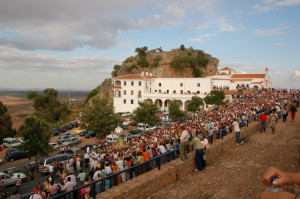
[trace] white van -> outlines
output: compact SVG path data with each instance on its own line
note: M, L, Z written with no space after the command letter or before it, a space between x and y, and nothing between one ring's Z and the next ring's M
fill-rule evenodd
M21 143L15 138L4 138L3 141L3 146L7 148L8 147L15 148L21 145Z
M155 130L155 127L151 127L147 124L139 123L138 125L138 129L145 131L144 130L146 131Z
M116 135L109 135L106 137L106 141L109 143L111 143L116 142L114 143L118 142L118 136Z

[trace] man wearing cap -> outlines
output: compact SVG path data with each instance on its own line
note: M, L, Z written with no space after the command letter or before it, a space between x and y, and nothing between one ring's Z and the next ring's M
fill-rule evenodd
M31 198L28 199L42 199L41 195L38 194L38 190L39 191L36 187L33 192L35 193L29 197Z

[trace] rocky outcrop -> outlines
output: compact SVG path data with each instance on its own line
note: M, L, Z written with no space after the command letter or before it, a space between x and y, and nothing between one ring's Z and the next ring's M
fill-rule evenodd
M125 60L124 61L118 71L115 71L118 76L129 74L139 74L142 72L147 72L151 73L156 76L162 78L188 78L195 77L194 71L192 67L184 67L180 70L170 66L175 57L189 56L195 58L198 56L200 56L208 60L207 66L196 66L201 72L201 77L205 77L210 76L217 74L218 68L219 60L206 53L201 50L196 50L191 47L190 48L174 49L170 51L166 51L152 50L147 51L143 57L148 64L147 68L146 66L142 67L139 61L142 57L138 55L134 57L130 57ZM105 96L111 98L111 79L105 79L100 86L96 87L99 89L99 96Z

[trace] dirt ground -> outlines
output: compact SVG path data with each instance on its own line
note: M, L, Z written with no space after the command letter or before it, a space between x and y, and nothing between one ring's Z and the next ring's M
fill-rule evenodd
M24 119L30 114L34 112L34 109L32 105L32 101L28 100L25 98L16 97L6 96L0 96L0 101L2 101L4 105L8 108L8 112L11 116L13 125L12 126L13 129L18 129L23 123L24 125Z
M170 198L201 198L212 199L216 198L220 199L246 199L259 198L259 194L267 188L261 181L264 174L268 167L273 166L289 172L298 172L299 153L300 135L299 137L300 121L299 112L294 122L292 122L289 115L288 122L284 123L280 120L277 126L275 134L271 134L270 128L264 133L257 133L250 137L249 141L243 145L237 146L225 152L218 157L213 164L208 166L202 172L193 172L179 181L168 186L147 198L152 199L162 198L166 199ZM283 187L286 189L291 189L294 187Z

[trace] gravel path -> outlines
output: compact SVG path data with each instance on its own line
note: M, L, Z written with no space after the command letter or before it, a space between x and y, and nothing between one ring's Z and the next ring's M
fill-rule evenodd
M289 117L288 122L284 123L280 120L274 136L269 128L265 133L256 133L250 137L249 141L243 145L237 146L232 149L226 151L218 157L213 164L206 167L204 171L200 172L193 172L179 181L168 186L147 198L150 199L165 198L204 198L208 199L219 198L238 199L259 198L259 194L267 188L260 182L263 176L268 167L273 166L289 172L297 172L299 159L299 151L300 137L299 133L300 125L300 116L298 115L293 123ZM293 187L283 187L290 190Z

